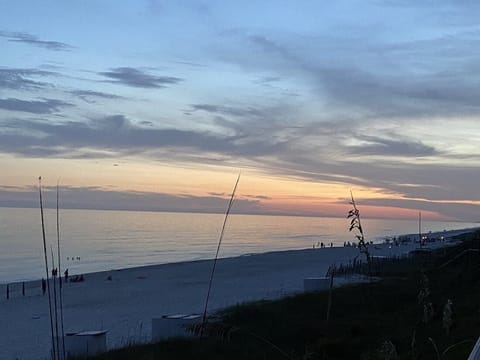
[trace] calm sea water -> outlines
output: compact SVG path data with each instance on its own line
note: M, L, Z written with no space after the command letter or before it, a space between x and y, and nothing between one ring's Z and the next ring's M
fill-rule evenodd
M215 252L224 216L219 214L113 211L81 210L62 210L60 215L61 229L61 268L68 268L70 274L74 274L136 266L212 258ZM241 215L232 214L229 218L220 253L221 257L280 250L310 248L319 241L341 247L345 241L354 241L354 236L348 232L348 219L307 217ZM42 234L39 209L0 208L0 282L6 282L37 279L45 276ZM368 240L380 241L381 237L418 232L417 221L362 219ZM50 262L52 248L57 262L55 211L46 209L45 213L48 256ZM441 222L424 222L422 227L425 232L479 227L475 223Z

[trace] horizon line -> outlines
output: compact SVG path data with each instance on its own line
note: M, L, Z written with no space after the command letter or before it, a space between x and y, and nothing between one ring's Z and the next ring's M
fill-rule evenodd
M159 209L142 209L110 208L106 207L104 208L82 207L67 206L62 209L65 210L75 210L98 211L123 211L140 212L173 213L210 214L221 215L225 212L212 210L208 211L200 210ZM347 217L324 214L308 214L277 212L251 212L239 211L237 212L233 211L230 215L241 215L264 216L276 216L293 217L322 218L347 219ZM370 216L361 216L365 219L378 220L389 220L408 221L417 220L413 218L378 217ZM38 209L40 208L35 206L17 205L13 204L5 205L0 204L0 208L11 209ZM472 224L480 223L480 220L474 221L470 221L457 219L443 220L429 219L425 221L439 222L474 223ZM45 209L54 210L57 209L53 206L44 205Z

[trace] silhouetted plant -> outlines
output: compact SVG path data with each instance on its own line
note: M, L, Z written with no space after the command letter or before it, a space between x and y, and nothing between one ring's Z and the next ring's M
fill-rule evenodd
M398 354L395 345L393 344L391 340L387 340L382 343L382 344L378 352L382 359L389 360L393 360L398 359Z
M447 298L447 301L444 307L443 311L442 322L442 326L444 329L447 335L449 335L453 325L453 304L451 300Z
M431 295L429 287L429 280L427 276L423 272L421 280L421 288L417 296L418 303L422 310L422 322L427 323L433 318L434 312L433 305L431 301Z
M356 205L352 191L351 194L351 199L350 203L353 207L353 209L349 210L347 218L351 219L349 231L351 232L354 231L358 232L354 235L359 240L358 246L360 253L365 255L368 262L370 265L371 259L368 248L365 242L363 229L361 223L360 216L360 212Z
M437 360L441 360L442 358L442 356L441 356L435 341L430 337L428 337L428 339L432 345L432 346L434 349L437 359Z

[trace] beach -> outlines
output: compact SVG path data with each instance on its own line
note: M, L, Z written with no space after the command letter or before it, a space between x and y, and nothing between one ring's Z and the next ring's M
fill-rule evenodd
M130 344L149 341L151 337L151 319L162 315L180 313L186 314L203 312L208 283L212 267L212 260L193 261L131 268L84 274L84 282L67 282L63 288L64 322L65 333L92 330L107 330L107 345L110 349ZM324 276L331 264L350 263L360 252L354 247L327 247L322 248L273 252L218 259L209 306L209 313L222 308L244 302L263 299L272 299L303 291L303 281L305 277ZM48 296L42 294L40 281L25 283L25 297L21 293L21 284L10 284L10 299L5 298L5 285L1 285L0 316L4 325L0 337L0 359L48 359L51 338L48 308ZM417 248L419 244L410 243L397 246L385 244L376 244L369 247L372 256L392 256L404 254ZM448 238L463 231L444 232L445 240L427 244L429 248L452 245Z

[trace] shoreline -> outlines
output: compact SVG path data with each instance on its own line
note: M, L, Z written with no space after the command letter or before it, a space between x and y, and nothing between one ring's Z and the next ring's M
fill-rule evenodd
M63 212L61 231L62 269L68 268L73 275L120 268L212 258L215 252L222 218L215 214L203 214L167 213L163 214L124 212L120 213L81 211ZM286 217L280 221L278 217L264 216L233 216L229 220L227 234L220 253L221 257L238 256L247 253L259 253L271 251L310 248L319 241L339 246L356 238L348 230L348 221L345 217L331 218ZM2 211L6 226L2 239L2 246L5 251L1 254L0 283L35 280L45 276L44 263L38 212L33 209L26 209L19 211ZM419 222L406 220L385 220L365 219L366 239L381 243L386 236L391 237L417 231ZM424 230L441 231L448 229L461 229L479 227L474 223L423 221ZM46 211L46 244L56 246L55 212Z
M84 282L64 282L63 295L65 332L97 330L107 330L107 345L109 349L127 345L133 342L145 342L151 339L151 319L167 314L192 313L202 313L212 264L211 259L110 270L84 274ZM308 277L325 275L330 265L350 262L358 255L358 248L341 247L278 251L218 259L210 300L209 313L240 303L265 299L272 299L303 292L303 280ZM39 286L37 292L22 296L16 295L7 300L2 292L0 302L0 316L8 326L0 330L0 358L29 360L47 358L50 341L48 306L48 295L43 295ZM419 247L416 242L402 245L375 244L370 247L372 256L392 256L404 254ZM430 248L441 247L456 244L446 240L428 244ZM474 231L474 229L450 231L448 237ZM29 341L25 341L25 334L29 334ZM1 291L5 291L5 285L0 285ZM348 279L337 278L343 282Z
M128 270L162 266L168 266L176 264L202 262L206 262L213 261L213 257L211 258L201 259L183 260L171 262L160 263L113 268L105 270L87 272L71 273L70 277L77 275L89 276L94 274ZM480 229L480 226L476 227L452 230L447 230L424 233L423 234L437 237L441 235L447 239L462 234L473 232ZM274 250L255 253L247 253L238 255L221 257L217 258L220 260L253 256L264 255L275 253L284 253L311 250L313 249L309 247L307 248L300 248L280 250ZM10 281L0 281L0 299L6 285L18 286L20 284L25 283L26 286L39 283L43 277L40 278ZM392 238L392 236L384 236L382 242L377 241L381 239L376 238L370 246L384 245L387 238ZM405 237L418 238L418 233L410 233L406 234L395 235L398 238ZM323 249L316 247L315 250L321 250L330 249L331 247L326 245ZM344 246L334 245L333 248L345 248ZM412 240L411 244L419 244Z

